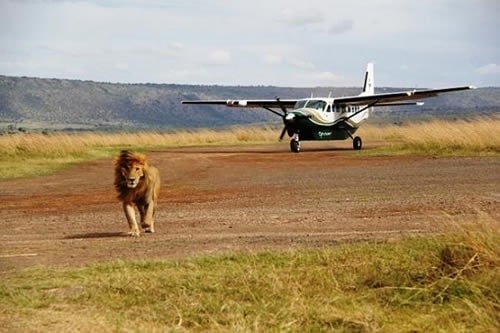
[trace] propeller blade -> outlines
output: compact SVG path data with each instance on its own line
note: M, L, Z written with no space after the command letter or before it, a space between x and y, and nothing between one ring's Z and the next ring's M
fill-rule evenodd
M288 132L290 136L287 121L288 112L284 105L280 102L280 98L277 96L276 95L276 100L279 106L283 113L282 117L283 119L284 127L280 135L279 140L280 141L282 141L286 133Z
M277 101L279 106L283 112L284 114L285 117L288 112L284 106L280 103L280 98L276 96L276 101Z
M279 138L279 141L282 141L286 132L287 132L287 127L285 126L282 131Z

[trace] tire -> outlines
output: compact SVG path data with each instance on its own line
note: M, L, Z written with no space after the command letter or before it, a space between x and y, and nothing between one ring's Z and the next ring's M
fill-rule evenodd
M300 151L300 142L298 140L292 139L290 142L290 149L292 152L299 153Z
M353 140L353 149L356 150L361 150L362 148L362 139L358 136L356 136Z

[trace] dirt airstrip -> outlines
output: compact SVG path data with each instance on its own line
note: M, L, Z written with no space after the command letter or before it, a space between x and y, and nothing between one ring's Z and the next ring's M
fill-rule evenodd
M134 238L126 236L127 224L113 187L113 168L111 159L87 163L51 176L0 182L0 273L38 265L53 266L75 266L113 260L175 258L229 252L330 246L339 242L370 240L391 240L402 236L442 231L466 223L486 223L498 228L500 219L500 158L494 157L372 156L330 144L304 143L301 154L290 153L286 144L248 147L220 147L159 150L148 153L150 163L158 167L163 179L160 203L156 216L157 233Z

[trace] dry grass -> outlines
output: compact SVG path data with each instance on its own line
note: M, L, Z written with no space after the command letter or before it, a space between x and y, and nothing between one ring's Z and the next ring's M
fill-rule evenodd
M252 127L241 128L237 127L223 130L200 129L196 130L183 130L172 132L157 132L93 133L69 134L59 133L47 135L42 134L10 135L0 137L0 149L6 156L34 156L61 157L80 154L93 149L116 147L138 147L144 149L155 147L190 146L218 144L225 144L258 143L276 141L277 135L275 131L269 127L256 128Z
M365 126L360 129L360 134L364 136L366 140L380 140L387 141L391 146L390 150L398 150L402 153L425 153L445 155L491 155L500 153L500 116L495 116L491 117L480 117L468 120L458 120L454 121L444 120L436 120L429 122L422 122L412 123L401 126L391 125L379 127L371 126Z
M43 331L118 332L126 331L173 332L259 332L280 331L303 332L330 331L351 332L495 332L500 328L500 261L500 236L495 224L486 223L479 227L459 228L445 235L408 238L398 242L371 242L348 244L317 250L294 250L280 253L236 254L171 261L123 262L62 269L36 268L3 276L0 286L0 326L10 331L29 332Z
M120 150L126 148L142 151L159 147L171 147L217 145L235 145L275 143L281 128L266 126L258 127L237 127L221 130L200 129L196 130L181 130L173 132L100 133L91 133L71 134L59 133L47 135L39 134L24 134L0 136L0 179L35 176L52 173L62 168L84 161L101 158L110 158ZM375 141L383 141L387 143L384 147L360 154L416 154L453 155L495 155L500 153L500 116L486 118L477 118L472 120L446 121L442 120L398 126L394 125L378 126L367 124L361 127L359 133L366 142Z
M42 156L54 158L81 154L94 149L117 147L139 147L145 149L153 147L193 146L202 145L227 144L243 144L248 143L255 144L276 142L279 129L268 126L260 127L238 127L222 130L201 129L197 130L181 130L173 132L98 133L67 134L61 133L47 135L40 134L14 135L0 136L0 150L4 156ZM471 120L459 120L455 121L435 120L431 122L417 123L412 123L402 126L393 125L379 126L368 124L362 126L359 133L366 141L375 140L384 140L403 148L412 148L423 152L437 149L448 151L495 153L500 152L500 116L487 118L478 118Z
M48 135L40 134L23 134L0 136L0 179L39 176L53 173L63 168L86 161L102 158L110 158L122 149L126 148L141 151L145 151L157 147L171 147L217 145L240 144L256 144L275 141L277 137L276 131L268 127L250 128L235 128L223 130L211 130L205 129L170 132L98 133L93 132L76 134L57 133Z

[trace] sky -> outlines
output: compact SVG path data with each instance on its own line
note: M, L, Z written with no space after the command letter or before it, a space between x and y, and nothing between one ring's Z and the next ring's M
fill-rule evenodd
M154 83L281 86L304 87L331 86L361 86L367 62L375 63L375 85L388 87L438 88L457 85L500 86L500 0L239 0L85 0L0 0L0 75L85 80L126 83Z

